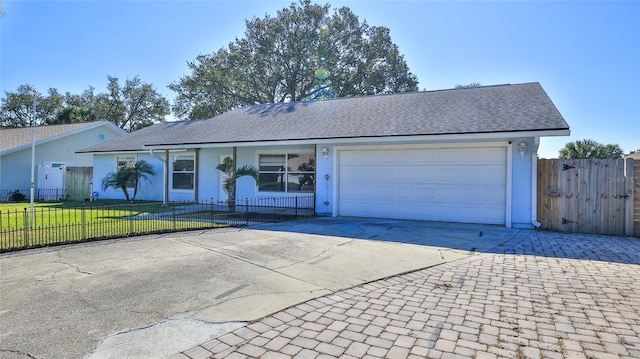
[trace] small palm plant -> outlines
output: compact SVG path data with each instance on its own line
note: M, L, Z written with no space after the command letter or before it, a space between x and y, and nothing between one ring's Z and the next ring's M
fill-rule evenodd
M138 191L141 178L150 182L150 176L156 175L151 165L147 161L142 160L125 165L120 166L117 171L108 173L102 180L102 189L105 190L109 188L120 189L122 190L127 201L135 201ZM131 199L128 190L132 185L134 189L133 197Z
M258 171L254 166L246 165L236 170L233 159L227 157L215 168L227 175L227 177L224 182L223 188L228 197L228 206L229 212L235 212L236 181L241 177L246 176L251 176L258 184Z

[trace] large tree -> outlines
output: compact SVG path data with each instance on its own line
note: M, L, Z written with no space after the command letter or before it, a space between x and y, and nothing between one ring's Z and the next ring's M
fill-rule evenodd
M559 152L559 159L602 159L609 158L618 159L623 157L624 153L618 144L608 144L604 145L594 140L588 139L578 140L574 142L567 143Z
M25 84L20 86L13 92L5 92L0 102L0 126L5 127L27 127L32 125L33 117L33 108L34 94L36 98L36 121L35 125L42 125L48 123L56 118L62 107L63 98L56 89L50 88L47 95L43 95L37 92L34 87Z
M117 77L108 76L107 92L98 95L95 101L96 112L99 119L110 121L126 131L131 132L141 128L149 126L156 122L163 122L170 109L168 101L162 96L149 84L143 83L137 76L132 79L127 79L122 87Z
M117 77L108 76L108 83L106 92L96 94L94 87L89 87L79 95L68 93L62 95L54 88L50 88L47 95L38 94L31 85L20 85L15 92L6 92L0 101L0 127L23 127L31 125L33 100L35 93L37 107L36 125L62 124L103 120L107 120L130 132L165 120L165 116L169 114L170 108L168 101L149 84L143 83L137 76L132 79L127 79L122 87Z
M74 94L67 92L64 96L63 106L54 120L49 122L49 124L64 124L95 121L100 120L96 107L96 101L97 97L94 93L95 89L90 86L80 94Z
M343 7L330 14L330 5L315 5L308 0L301 1L277 12L275 17L254 18L246 23L245 36L210 54L201 55L187 65L193 71L168 87L177 93L173 109L178 117L193 119L209 118L238 106L265 103L283 102L286 98L295 101L314 99L320 90L340 97L413 91L417 90L417 79L410 71L396 44L392 43L388 27L370 26L353 14L349 8Z

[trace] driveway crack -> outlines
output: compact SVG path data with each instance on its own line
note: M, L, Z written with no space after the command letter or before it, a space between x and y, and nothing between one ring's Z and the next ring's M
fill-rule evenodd
M270 268L256 263L237 255L232 254L224 251L219 250L216 248L211 248L193 243L176 239L174 241L199 248L235 259L236 260L264 269L268 271L276 273L292 279L312 285L317 287L317 284L307 281L301 278L298 278L282 272L277 270L288 266L277 268ZM316 258L322 255L331 248L327 248L318 255L313 258Z
M20 355L25 357L34 359L38 359L38 358L33 356L28 353L23 352L18 350L6 349L0 349L0 353L11 353Z
M57 263L66 265L73 268L79 273L87 275L94 275L94 273L86 271L81 270L79 266L69 263L62 261L54 261L54 263Z
M307 293L313 294L313 292L320 291L326 291L330 293L318 295L317 297L327 296L336 293L337 291L325 288L321 288L316 290L291 291L275 292L269 292L249 294L244 295L226 299L213 304L204 306L191 311L192 312L197 312L218 306L228 302L252 297L268 295L282 295L286 294Z
M349 244L355 241L355 239L351 239L346 241L345 241L336 245L328 247L315 256L307 259L298 261L285 265L278 267L274 267L273 270L279 270L293 266L302 263L309 262L312 264L317 264L333 256L334 255L327 256L323 256L331 249Z

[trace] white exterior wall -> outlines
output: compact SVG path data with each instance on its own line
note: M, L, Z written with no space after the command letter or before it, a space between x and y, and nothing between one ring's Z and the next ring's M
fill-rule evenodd
M532 177L532 163L536 158L534 138L512 138L499 140L491 139L491 143L502 142L507 149L507 181L511 182L511 190L506 197L508 202L506 206L510 214L507 218L507 226L518 228L533 228L532 215L536 208L532 197L535 181ZM316 214L330 216L335 215L335 193L339 179L334 177L340 175L335 167L337 158L336 149L344 149L353 146L399 146L390 141L383 145L372 143L349 144L344 142L335 144L320 143L315 146L316 162ZM199 177L199 201L224 199L221 188L221 173L215 168L223 155L231 156L233 151L231 147L225 148L208 148L200 150ZM258 167L258 153L308 152L313 151L314 145L300 145L298 146L254 146L237 148L237 167L248 165ZM136 199L155 200L162 201L164 186L163 161L146 154L138 154L138 159L144 159L152 163L157 173L150 184L144 182ZM100 198L124 198L121 192L112 190L102 191L100 187L101 179L108 172L115 170L115 159L117 155L94 155L94 189L100 193ZM238 179L237 188L237 198L275 197L295 195L290 193L259 192L254 180L248 176ZM194 201L194 191L173 191L169 183L169 201ZM521 157L519 153L519 145L522 141L528 145L525 154ZM322 156L322 148L328 148L328 155L326 159ZM192 153L192 151L171 153L170 156ZM452 142L441 143L442 147L452 147ZM155 151L156 156L164 156L164 151ZM431 143L430 147L437 148L439 143ZM169 168L169 181L171 181L171 168ZM472 146L471 142L459 142ZM414 147L420 143L410 143ZM481 146L483 142L476 142Z
M71 163L74 166L80 166L89 167L93 165L92 154L85 153L81 154L74 153L77 151L99 143L105 141L121 136L123 134L108 126L102 126L94 128L45 143L40 144L36 146L35 161L36 167L43 164L44 161L51 161ZM2 156L0 163L0 189L6 189L18 188L23 189L30 188L31 174L31 147Z
M162 161L146 153L124 153L119 155L107 154L95 154L93 158L93 191L98 194L97 199L125 199L124 195L122 191L111 188L104 190L102 188L102 180L108 173L117 171L117 157L136 156L136 161L141 160L147 161L153 168L155 175L150 177L150 181L142 180L140 183L136 199L143 200L162 200L163 180L163 165ZM129 195L133 197L133 191L129 191Z
M533 228L532 220L532 211L536 211L536 203L532 203L532 192L537 184L532 177L532 161L537 161L537 154L533 153L534 147L534 138L517 138L512 140L512 227L517 228ZM519 145L523 142L527 144L527 148L523 157L520 156L519 149Z
M123 191L111 189L103 190L101 186L102 179L109 173L117 170L117 157L135 156L137 160L144 160L151 164L155 172L155 176L151 177L151 183L142 180L136 199L144 200L163 201L165 184L164 167L165 151L154 151L153 155L148 152L112 154L95 154L93 159L94 165L94 180L93 191L98 193L100 199L124 199ZM199 155L198 181L199 185L198 201L220 200L220 172L215 168L219 162L219 157L223 155L231 155L231 149L221 148L222 149L201 149ZM168 174L169 201L177 201L182 202L195 200L195 190L174 190L172 184L172 156L189 155L195 155L195 151L186 151L170 152Z
M334 179L334 164L336 160L334 145L324 145L317 145L316 158L317 165L316 194L316 214L323 216L332 216L334 185L336 183ZM322 150L324 147L329 151L326 159L323 157Z

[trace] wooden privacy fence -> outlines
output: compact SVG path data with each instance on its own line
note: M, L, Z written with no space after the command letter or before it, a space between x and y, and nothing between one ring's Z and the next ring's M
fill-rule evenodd
M75 201L82 201L91 198L93 177L93 167L66 167L65 184L65 190L68 200Z
M624 236L640 236L640 162L632 159L592 159L564 160L538 160L537 199L537 217L542 229L557 231L602 234Z

